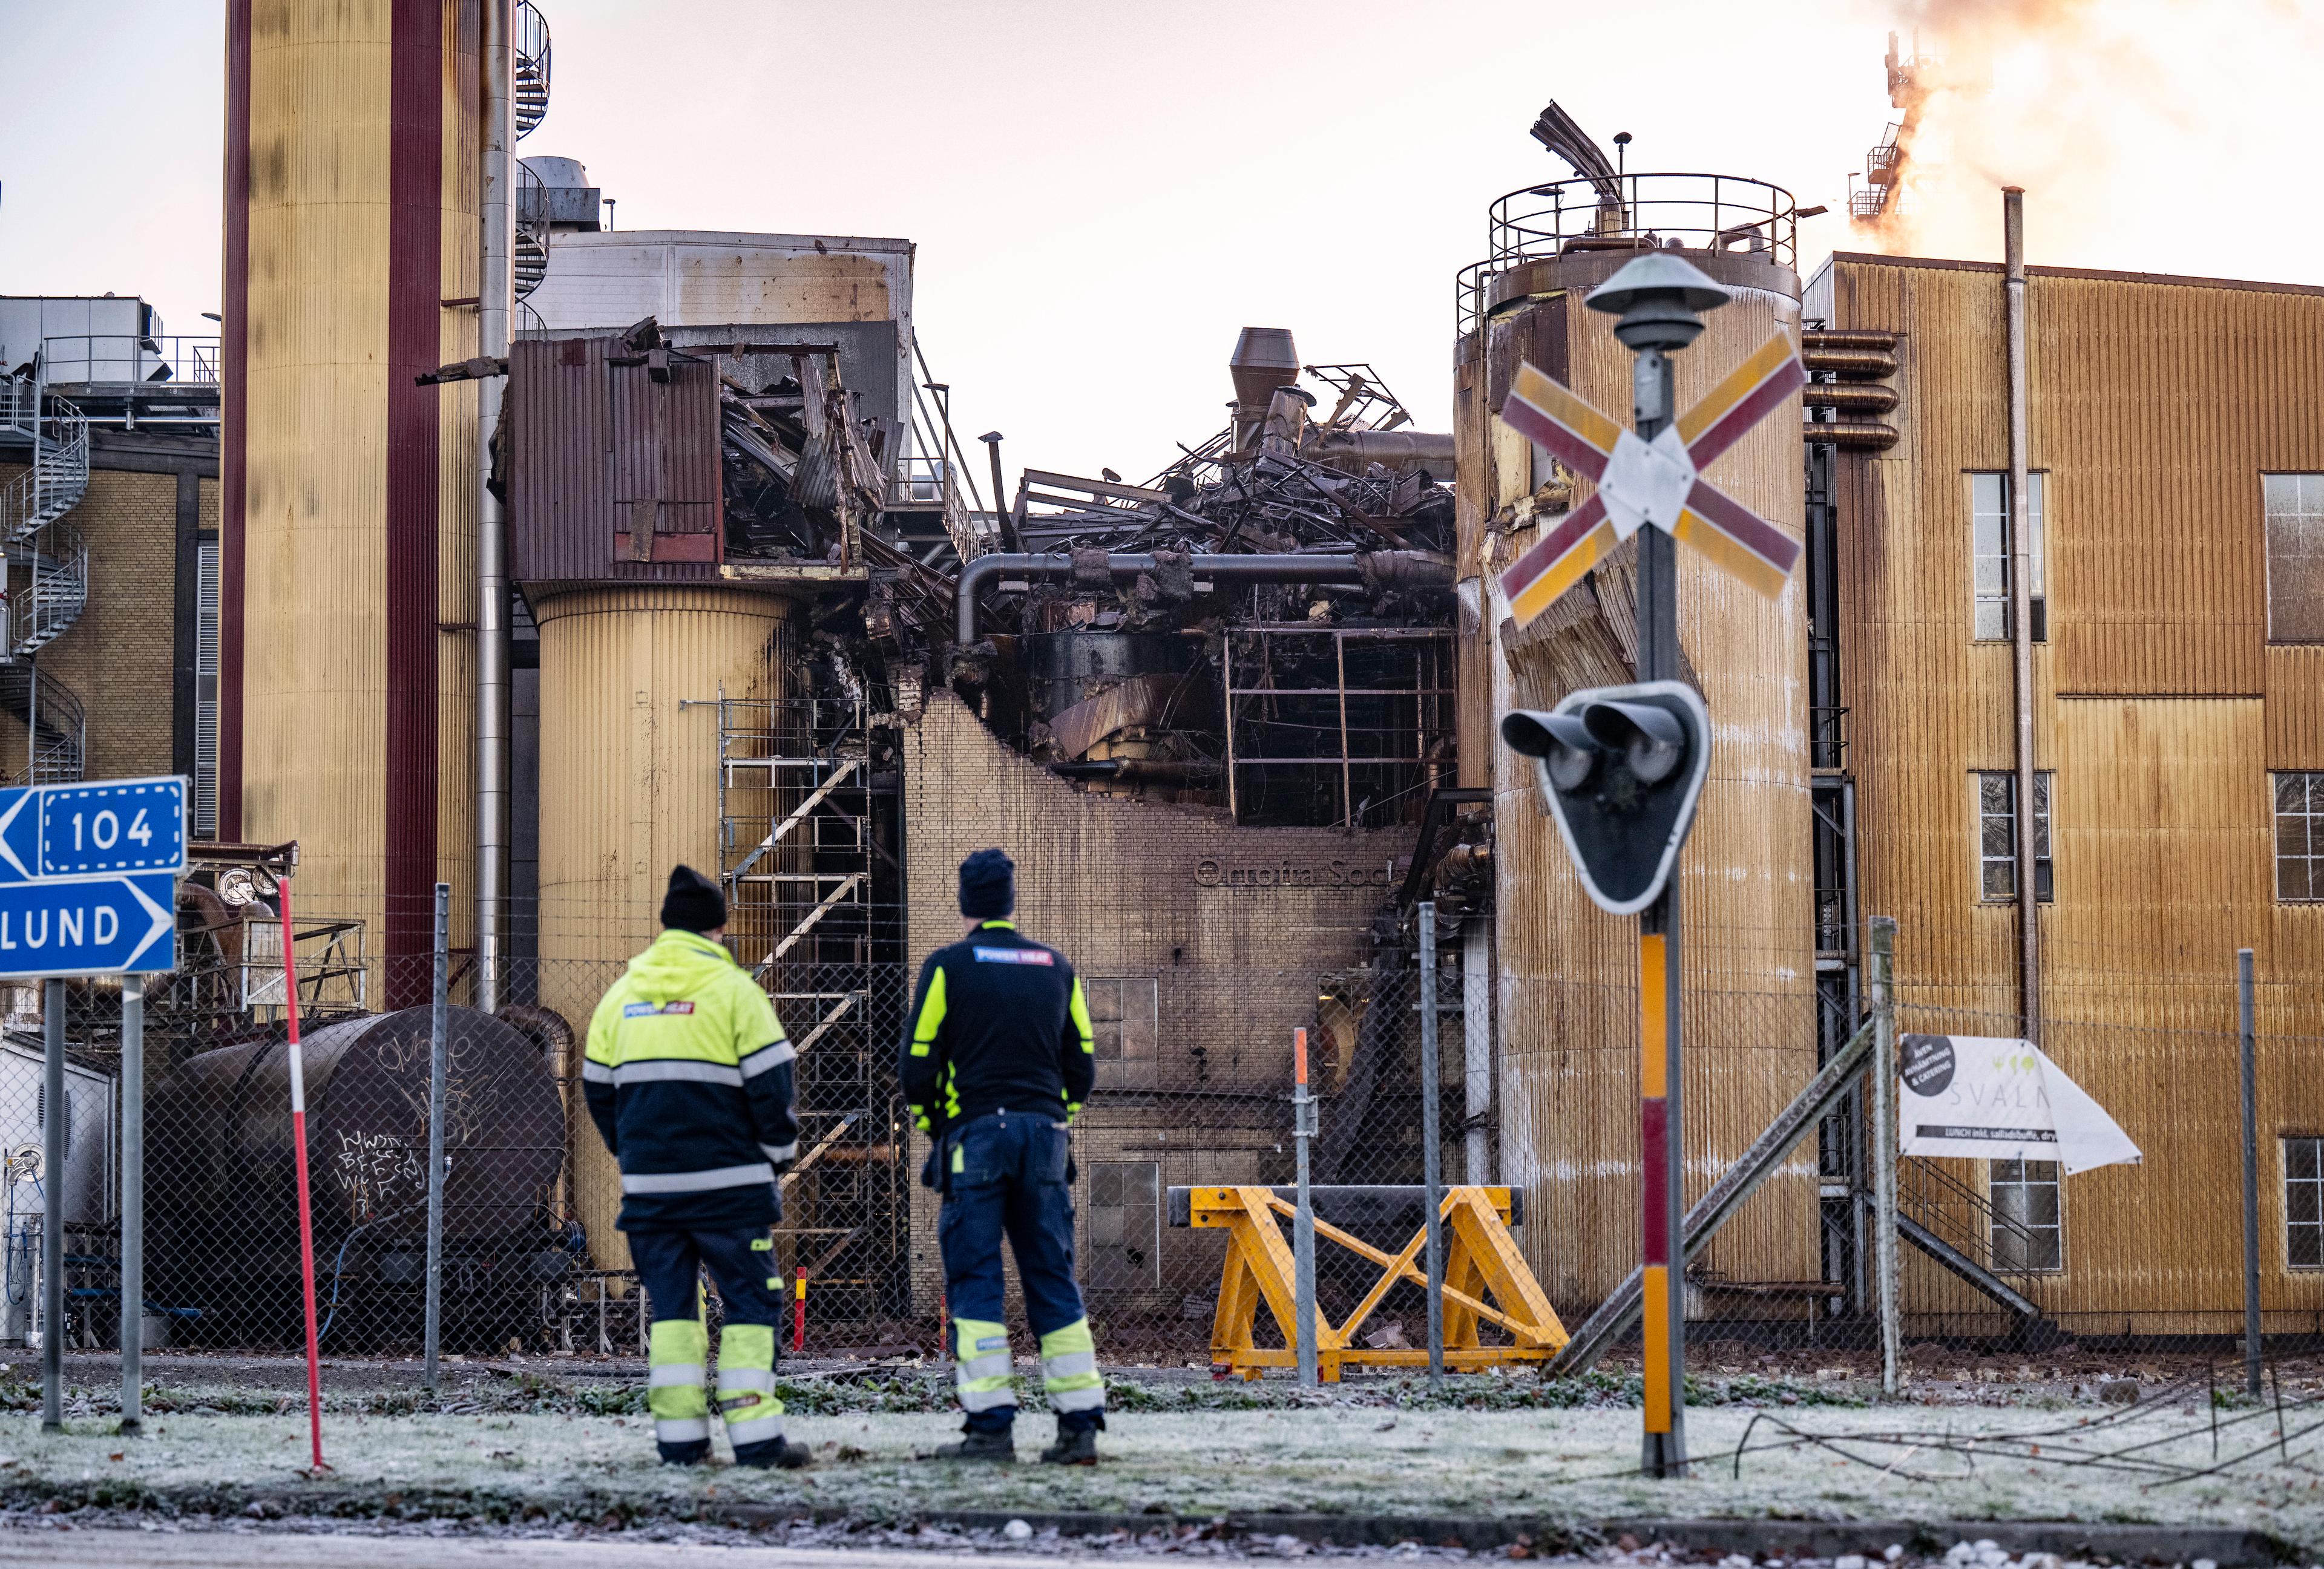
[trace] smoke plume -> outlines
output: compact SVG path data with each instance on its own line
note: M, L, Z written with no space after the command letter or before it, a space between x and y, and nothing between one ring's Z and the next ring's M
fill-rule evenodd
M2015 184L2028 190L2029 241L2038 261L2133 270L2238 272L2235 251L2218 241L2253 221L2310 226L2309 106L2324 69L2324 23L2299 0L1886 0L1883 7L1900 37L1890 80L1896 127L1894 182L1885 212L1853 221L1853 244L1885 253L1989 259L1999 254L1998 187Z

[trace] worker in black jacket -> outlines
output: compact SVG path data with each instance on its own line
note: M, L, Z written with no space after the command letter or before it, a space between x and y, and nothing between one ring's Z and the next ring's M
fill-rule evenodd
M943 1193L939 1239L956 1350L955 1386L965 1417L964 1440L937 1452L943 1459L1010 1461L1015 1411L1001 1247L1005 1233L1016 1259L1031 1327L1039 1338L1046 1391L1058 1419L1058 1436L1041 1458L1058 1463L1095 1463L1095 1434L1103 1428L1104 1390L1074 1270L1066 1128L1094 1081L1094 1038L1081 983L1063 955L1019 935L1013 925L1013 863L999 848L972 854L959 868L959 909L968 926L964 939L932 953L921 969L899 1075L910 1114L934 1144L923 1181Z

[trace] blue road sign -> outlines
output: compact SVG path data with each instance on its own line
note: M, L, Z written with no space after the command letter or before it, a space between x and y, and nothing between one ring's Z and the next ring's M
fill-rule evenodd
M0 885L115 873L182 873L187 866L186 780L175 776L0 789Z
M150 873L0 886L0 975L44 977L160 972L176 967L175 873Z

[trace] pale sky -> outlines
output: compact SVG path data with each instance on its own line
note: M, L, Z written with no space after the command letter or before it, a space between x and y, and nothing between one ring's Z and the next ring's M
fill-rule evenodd
M1889 27L1946 21L1944 0L1680 0L1604 5L1494 0L541 0L556 42L552 111L520 151L578 157L617 205L618 226L892 235L917 241L918 330L964 441L997 426L1019 465L1142 478L1223 423L1227 355L1242 325L1289 327L1306 362L1370 360L1428 428L1449 429L1453 273L1484 254L1487 206L1500 194L1568 172L1526 134L1542 104L1554 97L1603 144L1628 129L1630 169L1711 170L1768 180L1834 208L1890 116L1881 62ZM2106 0L2110 52L2012 38L2004 77L2031 92L2012 109L2004 147L2027 149L2029 247L2034 262L2324 283L2324 230L2303 157L2324 58L2314 21L2292 0ZM213 0L0 0L12 86L0 103L0 293L143 293L178 333L210 331L219 278L223 7ZM1837 215L1802 226L1803 272L1833 248L1858 248ZM2079 59L2070 98L2041 84Z

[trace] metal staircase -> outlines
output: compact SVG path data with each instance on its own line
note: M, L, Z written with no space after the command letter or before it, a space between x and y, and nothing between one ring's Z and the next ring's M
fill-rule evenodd
M516 8L513 31L514 123L516 139L521 140L542 124L549 110L551 84L551 39L546 20L530 0L523 0ZM523 302L544 281L549 264L549 223L543 182L518 160L519 193L512 258L512 291L515 301Z
M0 594L0 710L18 718L32 737L26 766L14 775L17 783L73 782L82 778L86 750L86 716L78 697L33 664L36 652L73 626L88 606L88 552L81 531L66 518L86 494L89 480L89 429L79 410L47 392L44 355L37 356L31 374L5 378L0 414L0 438L28 446L30 460L24 471L0 487L0 553L5 553L7 583Z
M524 0L516 7L512 37L515 134L521 139L539 126L548 113L551 82L551 43L549 32L544 17L531 0Z

